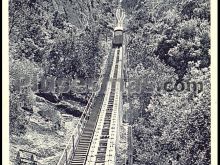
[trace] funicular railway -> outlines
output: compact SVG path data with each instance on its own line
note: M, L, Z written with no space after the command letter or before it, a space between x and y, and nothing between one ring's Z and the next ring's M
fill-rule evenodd
M118 47L115 51L114 60L110 77L110 81L106 90L106 93L102 108L100 114L99 118L99 122L97 125L94 136L93 141L91 145L90 152L88 153L87 162L86 164L91 165L115 164L116 146L118 138L119 124L120 120L122 116L120 112L121 111L120 107L121 91L120 87L121 85L120 80L121 82L121 75L122 49Z
M123 67L122 58L122 43L123 39L119 37L123 37L121 32L120 36L116 36L113 40L116 44L113 43L113 47L108 57L104 75L103 76L101 86L98 92L94 93L83 113L79 122L72 136L57 164L58 165L114 165L116 160L117 145L116 145L119 135L119 123L121 122L122 114L121 102L122 96L121 86L122 76L122 65Z
M70 163L72 165L82 165L86 164L87 159L91 144L94 136L96 125L98 124L98 120L100 112L101 111L105 96L108 83L111 82L111 92L109 96L108 107L105 118L104 123L102 130L102 134L99 146L99 150L97 158L97 163L102 163L104 158L103 155L106 151L107 142L106 144L106 142L109 136L109 130L111 121L111 117L113 109L113 105L114 99L115 89L117 78L117 73L118 67L116 63L114 67L113 65L113 56L111 55L108 60L108 63L101 87L101 88L94 100L94 101L91 107L91 112L93 112L89 115L89 119L81 136L79 142L73 155L73 158ZM114 68L114 75L112 81L110 75L113 66ZM118 57L117 60L118 62Z
M120 117L119 109L121 92L120 88L121 82L121 77L122 48L111 49L113 50L108 57L107 62L107 66L104 73L100 89L94 96L88 104L87 109L83 114L81 118L80 124L81 128L77 127L77 132L71 141L66 148L57 165L86 165L86 164L90 165L95 164L99 165L104 164L107 160L109 163L109 153L115 153L116 148L111 149L113 148L109 145L116 142L117 137L118 121Z

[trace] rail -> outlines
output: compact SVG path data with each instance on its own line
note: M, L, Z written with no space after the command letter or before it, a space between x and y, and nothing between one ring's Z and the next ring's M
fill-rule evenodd
M71 135L70 139L69 139L65 148L57 164L58 165L67 165L68 163L68 161L71 157L72 156L79 139L79 138L83 131L85 124L87 120L88 114L91 112L89 111L95 95L95 93L92 93L92 94L80 118L80 119L77 124L72 134Z
M97 125L98 117L99 117L106 90L109 79L109 77L113 62L112 49L109 56L108 54L108 58L105 63L107 64L103 66L103 69L100 77L98 82L97 83L98 86L97 86L99 90L96 90L96 94L93 101L94 104L92 104L92 111L91 111L89 120L85 123L85 126L77 144L75 151L72 158L68 163L73 164L85 164L86 160L87 162L88 151L90 150L91 146L92 139L94 135L94 131Z

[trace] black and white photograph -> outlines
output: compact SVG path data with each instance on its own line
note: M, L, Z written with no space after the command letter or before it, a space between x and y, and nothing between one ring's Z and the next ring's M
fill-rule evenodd
M213 96L217 90L212 80L217 80L215 65L217 57L212 47L215 35L211 31L213 25L211 8L213 0L6 0L8 18L7 29L4 33L8 36L8 55L3 53L9 68L3 73L8 74L8 79L5 90L9 91L4 96L8 103L8 108L3 108L4 118L7 122L8 135L5 131L7 142L2 141L7 145L8 162L2 165L217 165L213 145L217 144L214 131L217 112L216 106L217 102ZM216 60L212 60L215 55Z

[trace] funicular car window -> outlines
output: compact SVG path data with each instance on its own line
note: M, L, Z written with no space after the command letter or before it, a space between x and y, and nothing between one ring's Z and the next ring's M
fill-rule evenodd
M117 36L122 34L122 31L118 31L120 30L116 31L115 32L116 37Z

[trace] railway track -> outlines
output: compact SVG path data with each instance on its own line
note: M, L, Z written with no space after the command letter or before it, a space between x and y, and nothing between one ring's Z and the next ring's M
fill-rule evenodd
M107 83L109 84L108 85L103 103L103 104L99 118L99 121L96 128L90 151L89 151L87 160L86 165L101 165L108 164L108 165L112 164L115 160L116 149L116 145L118 133L118 123L120 120L120 116L119 112L120 106L120 90L121 62L122 56L121 52L122 50L123 49L119 48L115 50L114 60L110 77L111 81Z
M122 114L120 110L122 106L121 102L122 96L122 91L121 93L122 85L121 79L122 77L122 66L123 68L122 59L123 29L122 23L125 16L121 8L117 8L117 21L121 24L116 27L117 30L121 32L118 36L116 35L117 41L113 42L113 48L108 58L107 63L104 74L102 80L100 88L98 92L93 93L93 97L86 107L64 150L57 164L58 165L112 165L116 163L117 141L119 137L119 124L122 120L121 118ZM115 29L114 34L117 34Z
M105 160L105 156L107 147L107 143L109 136L110 127L113 108L114 99L115 95L115 88L117 79L118 67L119 56L118 55L120 50L119 49L115 50L117 51L116 56L117 56L116 61L113 66L113 58L115 58L113 54L110 55L108 61L107 67L104 75L103 80L101 87L101 88L96 96L95 95L94 101L91 107L91 113L83 131L83 132L79 138L79 141L73 154L73 157L69 164L74 165L82 165L86 164L87 159L91 144L97 124L99 117L100 112L103 104L104 98L106 94L106 89L109 82L111 82L111 89L110 94L108 99L108 103L101 134L100 141L97 154L96 157L96 162L99 163L103 163ZM113 77L109 77L113 69Z
M116 83L117 79L118 69L119 53L117 53L117 57L115 66L114 73L111 86L111 91L109 97L109 99L106 112L105 115L104 121L103 125L99 142L98 146L98 150L96 156L96 164L104 164L105 162L107 147L109 137L111 122L112 115L114 102L115 97ZM119 51L118 49L117 51Z

